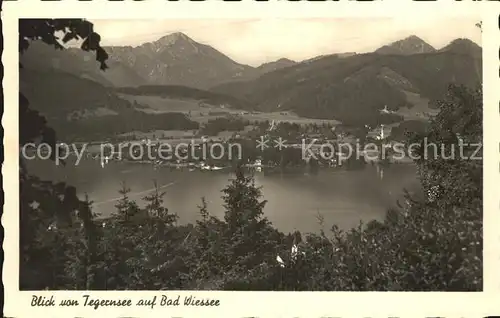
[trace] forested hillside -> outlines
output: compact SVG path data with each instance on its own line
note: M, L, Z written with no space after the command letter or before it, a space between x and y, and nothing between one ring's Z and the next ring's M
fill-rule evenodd
M292 110L301 116L313 118L333 118L349 124L372 124L380 120L380 111L386 105L391 110L412 106L405 96L404 91L417 93L421 96L431 100L431 105L437 99L444 95L450 83L461 84L471 87L481 79L482 70L481 61L476 55L477 51L467 54L467 50L457 53L453 50L446 50L441 52L407 55L358 54L347 58L340 58L336 56L329 56L306 63L302 63L266 74L253 81L227 83L213 88L214 91L233 95L258 105L261 110L269 111L282 110Z

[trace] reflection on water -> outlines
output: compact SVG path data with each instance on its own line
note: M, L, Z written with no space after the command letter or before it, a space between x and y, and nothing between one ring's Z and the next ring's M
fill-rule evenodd
M255 183L262 187L264 197L268 202L264 211L266 215L276 227L285 232L296 230L308 232L317 232L319 228L316 217L319 212L324 216L326 231L334 224L345 229L356 226L360 220L366 221L383 218L387 208L395 206L397 200L401 198L404 188L411 191L419 188L415 173L415 167L410 165L392 165L385 167L366 165L363 169L353 170L322 169L314 173L301 170L291 171L267 171L255 172ZM139 200L153 189L153 179L166 192L165 203L170 211L178 213L180 223L194 222L198 217L198 206L201 202L201 197L205 197L211 214L222 217L223 213L221 191L227 184L232 175L228 169L220 171L204 171L184 169L159 168L152 165L111 161L102 168L99 160L83 160L77 168L70 163L64 167L55 165L49 161L28 161L29 172L46 180L63 181L75 186L82 196L87 193L94 203L94 211L104 216L114 211L121 183L125 181L132 191L130 198Z

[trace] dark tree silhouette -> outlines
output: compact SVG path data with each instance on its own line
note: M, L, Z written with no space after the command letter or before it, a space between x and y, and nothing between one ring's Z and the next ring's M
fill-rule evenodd
M107 69L106 60L108 59L108 55L104 49L100 46L100 35L95 32L92 22L82 19L19 19L19 50L20 54L24 53L29 48L31 41L41 41L52 46L56 49L65 49L64 44L72 40L76 40L81 42L80 46L83 51L92 51L96 53L96 59L100 64L100 68L103 70ZM41 138L42 141L55 147L56 141L56 135L54 130L47 126L46 118L36 111L29 108L29 102L25 96L20 91L19 100L20 122L19 143L23 145L36 139Z
M63 183L55 184L43 181L29 175L20 157L20 284L21 288L55 288L63 286L70 288L75 287L96 288L88 265L95 260L97 234L89 202L81 202L76 195L76 189ZM100 45L100 36L94 32L93 24L83 19L19 19L19 54L23 53L29 48L31 41L41 41L53 46L57 49L64 49L64 44L72 40L78 40L82 50L95 52L102 71L107 68L106 62L108 55ZM19 96L19 145L22 146L29 142L40 141L51 145L52 149L56 148L56 133L47 123L46 118L37 111L29 108L29 100L20 91ZM62 274L67 259L76 259L72 279L68 281ZM82 224L83 233L73 235L73 226L75 224ZM39 235L41 228L44 232L47 227L62 229L57 233L49 231ZM52 266L48 264L45 258L51 259ZM56 154L52 151L52 160ZM78 211L77 217L72 213Z

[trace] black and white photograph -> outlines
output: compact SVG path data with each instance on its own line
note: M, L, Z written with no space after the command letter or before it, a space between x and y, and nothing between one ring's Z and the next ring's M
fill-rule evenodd
M482 22L479 14L465 17L371 17L215 19L19 19L19 291L89 290L94 291L142 290L159 291L483 291L483 107Z

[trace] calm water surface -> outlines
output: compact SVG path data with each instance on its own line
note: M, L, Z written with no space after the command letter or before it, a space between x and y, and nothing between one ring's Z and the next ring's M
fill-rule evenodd
M319 213L324 216L326 231L335 223L341 228L346 229L356 226L362 220L382 219L387 208L396 206L397 199L401 200L404 188L413 191L418 190L415 166L403 164L383 168L382 176L379 167L367 165L360 170L320 170L316 175L305 172L267 173L255 172L256 185L262 186L263 196L268 202L264 211L269 220L280 230L286 232L297 230L305 232L317 232L320 228L316 217ZM65 167L55 165L49 161L32 161L28 163L29 172L46 180L63 181L75 186L82 197L87 193L94 204L94 211L104 216L113 212L122 182L125 181L132 191L130 197L138 201L152 190L154 179L165 193L165 205L172 211L178 214L180 223L194 222L199 216L197 207L201 202L201 198L205 196L210 214L223 217L221 190L228 184L232 174L228 171L202 171L174 170L164 167L156 169L150 165L133 163L111 162L102 169L99 161L85 160L76 167L70 163Z

